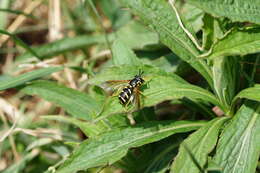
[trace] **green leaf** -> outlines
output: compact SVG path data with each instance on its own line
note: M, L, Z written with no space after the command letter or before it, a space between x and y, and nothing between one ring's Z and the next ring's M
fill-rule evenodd
M14 77L8 78L3 81L1 81L0 86L0 90L4 90L6 89L15 87L23 84L32 80L38 79L39 78L44 77L53 73L59 71L63 69L63 67L50 67L48 68L44 68L40 69L25 73L21 75Z
M179 2L181 7L180 12L185 18L186 19L186 23L191 25L194 31L194 33L196 33L200 30L201 30L203 23L202 19L203 17L204 12L200 9L195 6L191 5L192 4L186 3L182 4L182 2ZM177 4L178 1L176 1Z
M10 37L15 41L15 43L22 47L30 53L31 55L36 57L40 59L40 56L37 51L33 49L30 47L20 39L16 36L15 35L3 30L0 30L0 34L8 35Z
M239 98L244 98L257 101L260 102L260 84L256 84L255 86L254 84L254 87L247 88L239 92L233 100L233 103L232 103L234 107L235 101Z
M99 0L99 5L100 5L104 13L109 19L112 22L112 26L114 30L116 30L127 23L127 22L131 20L131 14L127 11L121 8L119 1L115 0L111 0L109 1L105 0L101 0L100 2ZM114 5L111 5L112 4Z
M200 173L199 169L193 161L185 147L186 146L189 150L196 160L201 167L204 168L207 162L207 159L209 154L214 148L217 142L218 138L219 132L224 122L226 122L228 118L215 118L209 122L204 126L197 131L192 134L185 140L184 139L184 144L185 146L181 145L179 152L172 166L171 171L171 172L178 173Z
M223 108L222 105L220 105L218 100L213 94L206 90L197 86L189 84L184 84L180 83L173 78L172 77L160 76L154 76L154 78L149 81L149 86L148 88L143 90L144 95L146 98L144 101L146 106L149 106L154 105L163 101L166 100L178 99L186 97L186 98L197 99L209 102L215 105L217 105Z
M188 0L188 2L202 9L208 13L209 13L216 16L223 16L228 18L232 20L232 21L247 22L260 23L260 3L259 1L251 0Z
M218 143L215 157L214 158L215 163L216 163L222 167L222 173L251 173L255 172L260 153L260 132L259 134L260 128L260 107L259 103L256 103L251 101L246 103L241 107L232 120L225 128Z
M46 137L47 138L41 138L36 140L32 142L28 145L27 144L26 151L29 151L35 148L39 148L48 144L52 143L54 140L54 139Z
M176 75L171 73L168 73L158 68L148 65L142 65L142 63L140 67L140 65L136 66L123 65L119 66L115 66L104 69L101 73L97 74L94 78L89 79L89 84L97 84L95 85L101 84L110 80L129 80L133 78L134 76L138 74L140 69L144 72L143 77L146 78L150 78L154 75L170 76L174 78L177 81L181 83L187 84L187 82L183 79Z
M75 118L62 116L56 116L52 115L54 116L41 116L43 119L52 120L68 123L72 124L80 128L84 134L88 137L94 137L98 135L103 131L106 129L101 129L103 128L99 126L90 122L82 121L79 120Z
M212 68L213 74L214 90L219 99L227 108L230 106L233 99L235 95L237 90L237 86L239 86L239 66L240 68L239 59L236 57L218 57L218 58L214 60L214 63Z
M257 101L260 101L260 84L256 84L254 87L248 88L241 91L236 97L237 98L245 98Z
M42 98L48 101L52 102L65 109L68 113L77 118L81 118L87 120L91 120L98 114L101 109L102 106L97 101L86 94L70 88L64 87L66 86L59 85L54 82L44 81L35 81L20 90L26 94L33 95L37 95Z
M140 50L149 49L150 47L154 47L159 44L159 38L157 33L153 31L149 30L142 24L138 22L133 20L123 27L119 29L116 33L116 34L121 41L125 43L124 44L133 49L142 49Z
M172 54L167 54L158 58L151 60L147 58L143 58L140 60L144 63L142 64L146 64L157 67L166 72L172 72L177 73L180 68L182 63L184 63L183 61L179 59L176 55L171 53Z
M253 28L254 29L238 30L234 30L217 42L216 43L213 47L210 56L209 54L209 58L216 58L222 56L241 55L256 53L260 51L260 30L256 28L255 29Z
M164 173L168 170L173 157L176 155L175 147L176 149L179 145L179 142L174 143L170 142L166 144L156 148L156 149L154 152L155 156L153 156L148 166L145 170L144 173Z
M118 39L116 40L115 40L112 46L113 62L113 64L118 66L121 65L125 64L132 65L137 65L141 64L140 60L137 57L133 51L119 39Z
M226 112L225 108L220 104L218 100L213 94L206 90L197 86L189 84L181 78L179 76L161 71L160 69L146 65L145 65L140 69L144 71L143 77L146 82L141 89L143 93L144 97L141 96L141 106L150 106L155 105L166 100L178 99L186 97L188 98L201 100L212 103L218 106ZM128 66L124 65L119 67L112 67L107 69L93 78L88 81L92 84L100 84L110 80L118 80L131 79L137 74L140 67L136 66ZM126 112L123 106L118 104L118 101L116 97L110 99L106 105L110 106L105 106L102 115L107 116L110 114L121 112Z
M206 13L203 18L203 47L205 50L209 50L213 44L214 43L218 41L218 40L224 36L224 34L220 27L219 22L217 19Z
M205 61L201 59L199 61L196 57L200 54L193 43L179 25L178 20L173 10L167 2L163 0L120 0L125 4L137 14L141 17L142 21L149 25L148 26L154 30L159 34L161 42L167 46L176 54L182 59L190 64L194 68L203 75L203 76L208 82L212 87L212 73ZM191 30L190 27L186 29Z
M78 36L71 38L66 38L59 40L33 48L38 53L42 60L43 59L50 58L50 57L64 53L70 51L76 50L88 46L99 43L105 43L105 36L103 35L95 35L91 36L87 35L80 35L82 36ZM32 54L29 52L27 52L18 57L16 61L19 62L25 61L27 59L32 57Z
M76 171L104 165L111 164L119 160L124 156L125 156L129 148L137 147L160 140L176 133L186 132L197 129L205 123L198 122L178 121L180 122L164 121L159 121L157 122L152 122L146 123L123 129L114 130L110 132L104 134L95 139L87 140L80 145L58 170L57 173L67 173L76 172Z

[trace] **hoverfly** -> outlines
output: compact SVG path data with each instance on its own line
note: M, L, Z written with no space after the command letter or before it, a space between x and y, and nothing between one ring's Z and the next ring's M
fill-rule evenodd
M116 84L116 83L120 84L124 83L127 85L122 88L122 87L115 93L112 95L118 95L119 103L126 107L132 103L134 102L138 104L137 105L138 109L140 109L140 94L142 94L141 90L140 92L140 88L144 83L145 81L143 77L142 78L143 72L144 71L139 70L139 73L132 78L134 79L128 80L113 80L107 81L107 83L112 84Z

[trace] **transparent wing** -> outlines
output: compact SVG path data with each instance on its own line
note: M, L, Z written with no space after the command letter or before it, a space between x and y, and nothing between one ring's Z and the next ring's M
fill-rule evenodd
M109 93L114 95L118 95L124 87L128 85L129 80L111 80L107 81L101 85L102 88Z

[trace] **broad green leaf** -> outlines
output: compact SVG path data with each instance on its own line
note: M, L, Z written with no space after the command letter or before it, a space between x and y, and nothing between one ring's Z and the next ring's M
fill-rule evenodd
M172 77L160 76L153 76L153 80L152 78L148 83L149 85L150 86L145 89L143 89L144 97L145 95L146 99L144 99L144 103L147 107L148 106L154 105L163 101L166 100L178 99L186 97L187 98L196 99L206 101L219 106L223 109L222 105L220 105L218 100L213 94L206 90L197 86L189 84L184 84L180 83L173 78Z
M70 88L64 87L66 86L59 85L54 82L44 81L35 81L20 90L26 94L33 95L37 95L42 98L46 100L56 104L66 110L68 113L77 118L81 118L87 120L91 120L98 114L101 109L102 106L93 98L92 98L86 94Z
M150 106L155 105L163 101L167 100L178 99L186 97L192 99L204 100L204 101L212 103L215 105L217 105L225 111L226 111L224 107L220 104L218 100L213 94L206 90L201 88L194 85L189 84L181 78L179 76L161 71L160 69L146 65L145 65L140 69L144 71L143 77L146 81L146 82L141 89L143 93L144 97L141 96L141 106ZM138 72L139 67L133 66L122 66L118 67L112 67L107 69L93 78L88 81L92 84L101 84L107 81L112 80L119 80L132 79ZM108 105L116 105L114 106L105 106L103 111L107 113L103 116L107 116L108 114L107 112L113 113L120 112L125 112L125 108L120 105L118 105L116 96L109 101L108 100Z
M104 69L101 73L99 73L93 78L89 79L88 83L89 82L91 84L97 84L95 85L101 84L110 80L129 80L139 73L139 70L142 70L144 72L143 77L145 79L147 78L148 80L153 77L152 76L156 75L169 76L173 77L175 80L181 83L187 84L187 82L185 80L178 76L174 74L170 73L168 73L158 68L148 65L143 65L141 64L137 66L130 65L132 66L127 65L115 66Z
M203 14L204 12L200 9L195 6L191 5L192 4L186 3L182 4L182 2L179 1L179 3L181 3L181 9L179 10L181 14L185 17L186 21L186 23L191 25L194 31L194 33L197 33L202 27L203 23L202 18L203 18ZM177 0L176 3L178 2Z
M226 126L221 136L217 146L216 153L214 159L215 163L222 167L222 173L251 173L255 172L259 157L260 153L260 107L259 103L253 102L251 101L244 104L239 110L233 118L231 122Z
M201 127L204 123L200 122L178 121L180 122L164 121L160 121L156 122L150 122L123 129L113 130L100 136L96 138L91 140L87 140L81 144L57 171L57 173L68 173L75 172L79 170L84 170L93 167L102 166L113 163L119 160L124 156L125 156L129 148L137 147L160 140L176 133L187 132Z
M188 0L188 2L197 6L197 7L202 9L208 13L209 13L216 16L223 16L229 18L233 21L246 22L260 23L260 2L255 0Z
M116 33L116 34L121 41L129 47L133 49L140 49L144 50L145 49L149 49L150 47L154 47L159 44L159 38L157 33L150 30L142 24L136 21L131 21L126 25L119 29Z
M133 51L119 39L115 40L112 46L113 64L117 66L124 65L122 64L133 65L137 65L141 64L140 60L137 57Z
M94 36L86 35L80 35L82 36L78 36L71 38L66 38L59 40L40 46L34 48L33 51L34 50L38 53L41 58L42 59L49 58L53 56L61 54L66 52L75 50L89 46L94 44L101 43L105 43L105 36L103 35L92 35ZM17 57L17 62L21 62L29 58L33 57L31 53L27 52L21 55L22 56Z
M44 119L50 120L54 120L58 121L72 124L80 128L83 133L87 136L90 137L94 137L98 135L103 131L106 129L102 129L102 127L97 125L90 122L84 121L79 120L75 118L62 116L58 116L52 115L54 116L40 116Z
M148 26L154 30L159 34L161 42L167 46L176 54L182 59L190 64L194 68L203 75L203 76L208 82L212 87L212 73L205 61L201 59L199 61L196 57L200 54L194 44L187 35L180 27L176 16L173 10L167 2L163 0L120 0L125 4L144 21ZM188 30L192 30L189 27Z
M260 102L260 84L256 84L255 86L254 84L254 87L247 88L241 91L237 94L233 100L233 103L232 103L234 107L235 101L239 98L244 98L257 101Z
M222 127L224 122L226 122L228 118L215 118L197 131L192 134L185 140L184 139L184 144L194 157L200 166L203 168L205 167L209 153L213 150L217 142L221 127ZM200 173L200 171L193 161L185 147L181 145L179 152L173 163L171 170L171 172L178 173Z
M0 86L0 90L4 90L6 89L15 87L23 84L32 80L38 79L39 78L44 77L53 73L59 71L63 69L63 67L47 67L49 68L44 68L40 69L25 73L21 75L14 77L8 78L2 81L1 80Z
M214 63L212 68L213 74L214 90L219 99L226 107L229 107L236 93L239 79L239 67L240 67L239 63L239 59L236 57L218 57L218 58L214 60Z
M8 35L10 37L14 40L16 44L22 47L26 50L32 55L40 59L40 54L38 54L37 50L35 50L30 47L19 38L13 34L10 33L6 31L0 29L0 34Z
M219 40L213 47L210 56L209 54L209 58L217 58L221 56L241 55L256 53L260 51L260 29L256 29L252 28L254 29L239 30L235 30L231 31L228 35Z

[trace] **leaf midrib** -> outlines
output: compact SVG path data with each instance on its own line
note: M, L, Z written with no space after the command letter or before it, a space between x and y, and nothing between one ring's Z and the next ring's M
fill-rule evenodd
M248 135L251 134L252 129L254 126L257 119L257 116L259 116L260 106L258 106L256 110L253 114L253 116L249 122L247 127L241 136L241 139L243 136L242 144L239 151L240 151L236 161L233 167L232 173L236 173L234 172L236 169L237 164L238 166L238 160L239 162L242 153L241 150L243 150L243 149L245 145L243 145L247 142L250 142L250 140L246 141L248 140L246 140ZM237 143L234 148L236 148L238 144L239 143ZM243 166L246 166L244 163ZM244 159L242 160L246 160L248 159Z
M180 39L173 34L171 32L167 27L163 25L159 22L155 24L158 25L162 28L163 28L165 32L167 32L172 39L175 40L187 50L195 57L198 55L189 47L191 46L186 45L185 42L186 41L184 41L181 39ZM144 16L146 16L146 21L148 18L153 24L154 22L154 21L149 19L152 17L147 16L146 14L139 10L137 11L142 14ZM148 6L146 7L152 11L150 7ZM156 15L153 15L153 17L157 18Z
M160 88L162 89L158 89L161 90L163 92L168 92L174 90L173 92L187 91L191 92L195 92L195 93L203 95L208 97L214 101L213 105L214 104L221 106L220 105L218 102L218 100L215 96L210 93L204 93L207 91L203 92L199 91L195 89L181 88L177 88L176 91L174 89L170 88ZM156 95L156 92L159 96L158 91L153 91L155 92L151 92L147 94L148 93L144 92L145 96L149 97L149 95Z
M203 125L205 123L192 123L194 124L190 124L180 125L176 127L176 126L160 130L159 130L155 132L146 133L145 135L139 137L134 139L134 141L131 141L123 143L122 144L117 146L118 147L111 149L113 150L106 150L106 152L102 153L102 157L103 156L101 159L100 155L96 155L98 156L92 158L92 160L96 160L97 157L99 159L97 160L102 160L107 153L111 153L125 146L127 146L132 143L134 143L143 138L146 138L151 136L155 134L163 133L169 131L178 129L183 128L194 127ZM85 162L89 160L87 159L83 160L80 161L82 162L77 162L77 164L73 165L73 167L77 167L75 166L80 165ZM129 150L127 149L129 148L125 149L125 150ZM136 145L132 146L133 147ZM114 142L113 140L112 142Z
M248 43L255 44L255 42L259 42L260 44L260 40L257 40L253 41L241 42L243 43L238 45L237 45L227 48L221 49L221 51L217 51L216 53L211 53L213 54L209 55L209 57L213 57L211 58L218 56L220 56L222 53L223 55L228 52L226 51L232 49L236 49L236 50L241 47L242 44L242 46L243 48L243 45L247 45ZM214 47L213 50L214 52Z

